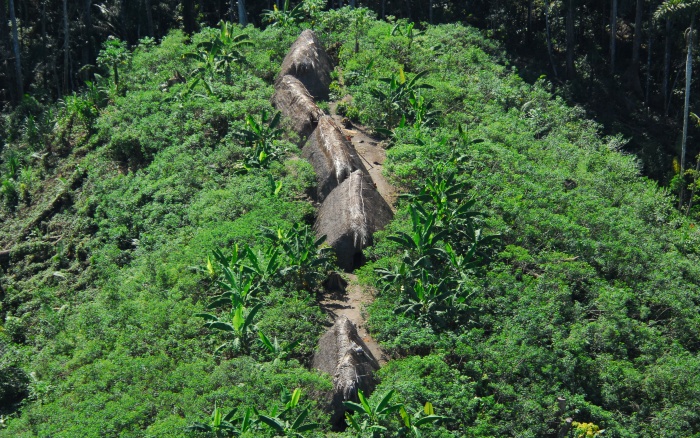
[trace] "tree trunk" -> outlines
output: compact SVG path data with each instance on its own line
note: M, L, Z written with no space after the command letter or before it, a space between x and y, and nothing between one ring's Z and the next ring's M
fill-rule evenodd
M569 80L573 79L575 75L574 58L574 51L575 47L574 38L574 0L568 0L567 3L566 30L566 59L567 77Z
M666 20L665 32L666 31L665 39L664 60L664 73L663 82L662 86L664 95L664 108L665 116L668 116L668 114L670 103L670 94L669 85L670 75L671 53L671 22L669 17Z
M640 54L642 38L642 29L643 25L642 21L644 4L644 0L637 0L636 4L635 19L635 31L633 39L632 61L626 76L628 77L631 83L633 89L640 97L642 94L642 89L639 76L640 60Z
M687 140L690 98L690 93L692 74L692 58L695 18L695 14L692 13L690 26L688 34L686 66L685 101L684 108L683 129L681 155L680 166L680 173L682 182L679 203L679 209L681 208L685 191L685 186L684 181L685 177L684 173L685 167L685 160Z
M21 100L23 95L23 83L21 65L21 57L19 45L19 41L15 11L14 0L9 0L10 19L12 23L12 42L15 59L15 71L18 99Z
M193 34L196 30L195 13L194 0L182 0L183 16L183 21L184 29L185 33L189 35Z
M429 0L429 23L432 24L433 24L433 16L434 0Z
M42 58L46 64L46 71L43 75L43 88L48 89L48 62L49 55L47 52L48 43L47 45L47 33L46 26L47 22L46 13L46 5L47 1L43 0L41 3L41 19L40 21L42 46L41 53Z
M128 43L131 41L131 34L127 25L128 21L127 22L126 3L127 0L119 0L119 35L122 39Z
M644 4L644 0L637 0L636 4L635 19L635 31L633 41L632 60L632 64L638 68L640 61L640 53L642 38L642 29L643 25L642 21Z
M617 20L618 0L612 0L611 10L610 17L610 67L611 75L615 75L616 48L617 30Z
M649 107L650 90L651 78L652 56L652 52L653 34L651 27L648 33L647 58L646 85L645 88L645 106ZM650 1L649 8L649 16L652 17L653 15L653 7Z
M234 0L229 0L229 21L232 23L236 22L235 21L235 13ZM269 8L267 9L271 9L273 8Z
M248 20L246 10L245 0L238 0L238 7L239 23L241 26L245 26L248 24Z
M64 53L63 78L63 90L72 90L71 82L70 61L70 41L69 28L68 15L67 0L63 0L63 26L64 40L63 49Z
M555 62L554 62L552 45L550 24L549 15L550 10L549 5L549 0L545 0L545 5L544 12L545 16L546 32L547 46L550 63L552 67L555 78L558 78L558 75Z
M152 14L151 0L144 0L144 5L146 10L146 14L148 30L149 36L155 38L155 33L153 21Z
M386 0L382 0L381 7L381 17L383 20L386 16Z
M85 66L91 63L93 58L92 41L91 11L90 11L92 0L84 0L83 3L82 14L83 24L82 37L83 41L82 48L82 64Z
M0 0L0 64L2 64L2 70L7 76L8 85L6 85L7 97L6 99L4 93L0 93L0 99L9 100L13 102L16 101L13 73L14 68L10 62L12 57L10 54L12 44L10 40L10 32L7 8L7 2Z
M527 19L527 34L526 38L528 42L530 42L532 37L532 18L533 4L533 0L529 0L528 4Z

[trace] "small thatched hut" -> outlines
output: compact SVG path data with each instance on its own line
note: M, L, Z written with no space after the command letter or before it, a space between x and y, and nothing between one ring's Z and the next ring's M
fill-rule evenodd
M384 228L393 216L392 210L377 190L369 177L361 170L356 170L327 196L319 210L314 228L317 234L327 236L326 242L334 248L338 259L338 266L345 270L350 271L362 263L362 249L372 244L372 237L373 233Z
M315 170L317 178L317 194L316 198L320 203L327 197L330 192L340 184L356 170L367 172L357 152L353 146L345 137L339 128L330 116L322 116L317 127L308 139L306 144L302 150L302 156L312 164Z
M284 115L292 121L292 126L295 132L303 138L308 137L314 130L320 118L324 113L317 105L302 83L293 76L286 75L278 79L275 85L275 92L272 98L272 104Z
M319 40L313 31L307 29L303 31L291 47L282 64L278 78L287 75L294 76L304 84L311 95L316 99L324 100L328 99L331 78L330 74L333 68L330 58L324 50Z
M320 338L318 348L313 360L313 367L331 375L333 380L334 390L328 401L328 409L332 417L332 424L342 424L345 410L343 402L348 400L357 401L357 391L362 390L364 394L369 394L374 390L375 382L372 374L379 369L379 364L358 334L355 326L345 315L336 320L334 325Z

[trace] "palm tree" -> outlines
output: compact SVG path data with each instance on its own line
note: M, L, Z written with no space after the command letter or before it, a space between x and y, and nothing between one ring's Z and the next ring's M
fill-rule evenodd
M689 112L690 96L690 91L692 75L692 60L693 42L696 12L700 11L700 0L666 0L660 5L655 14L655 19L662 19L666 18L683 20L690 16L690 25L687 35L686 79L682 143L680 165L680 169L681 181L684 177L686 148L687 142ZM685 187L682 182L680 191L679 210L683 202Z

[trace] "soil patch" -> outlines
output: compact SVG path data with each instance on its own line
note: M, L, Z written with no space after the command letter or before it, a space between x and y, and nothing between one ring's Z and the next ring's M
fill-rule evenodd
M369 349L372 354L382 367L387 362L387 358L376 341L370 336L367 330L365 318L363 314L364 307L373 301L374 297L371 291L365 290L358 284L356 275L352 274L344 274L349 281L349 284L345 292L333 292L324 294L320 302L321 307L334 321L338 318L344 316L354 323L357 329L358 334Z

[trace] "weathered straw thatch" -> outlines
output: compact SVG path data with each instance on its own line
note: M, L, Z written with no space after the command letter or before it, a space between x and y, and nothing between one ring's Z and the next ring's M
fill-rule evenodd
M381 229L392 219L393 215L390 207L376 189L368 176L364 174L362 170L356 170L327 196L319 210L314 228L317 234L327 236L326 242L334 248L338 259L338 266L350 272L361 261L362 249L372 244L372 234Z
M308 139L306 144L302 150L302 156L312 164L316 172L317 184L317 201L322 202L332 190L344 181L353 171L360 170L365 173L367 172L358 154L352 144L348 141L330 116L322 116L319 121L316 129Z
M294 131L304 138L309 136L314 130L323 112L316 104L314 100L300 81L292 76L287 75L280 78L275 85L275 92L272 98L272 103L282 114L291 119Z
M332 65L331 61L314 32L310 30L304 30L291 47L282 64L281 71L278 76L291 75L297 78L304 84L311 95L316 99L324 100L328 99L331 77Z
M342 421L344 417L344 410L343 401L353 400L357 402L357 391L362 390L364 394L369 394L373 391L375 384L373 373L379 369L379 364L358 334L355 326L345 315L336 320L334 325L319 339L319 345L313 361L313 367L331 375L333 379L334 390L328 406L332 416L332 423L336 424Z

